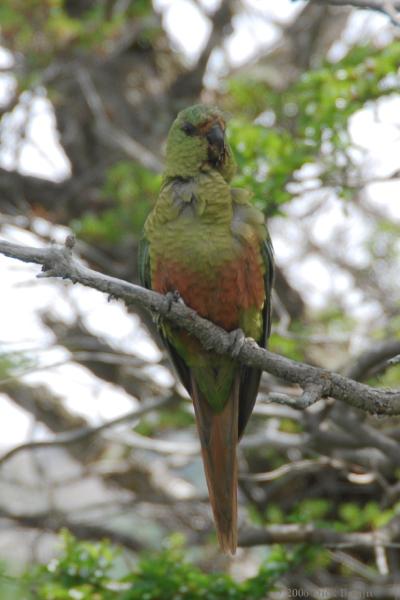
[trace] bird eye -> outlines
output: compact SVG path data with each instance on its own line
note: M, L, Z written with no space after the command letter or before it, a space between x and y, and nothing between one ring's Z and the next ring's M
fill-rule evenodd
M196 127L190 123L189 124L188 122L183 124L182 129L186 135L193 136L196 132Z

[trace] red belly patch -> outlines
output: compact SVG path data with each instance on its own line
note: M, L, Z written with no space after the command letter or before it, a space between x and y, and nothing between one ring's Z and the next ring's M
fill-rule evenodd
M229 331L239 327L239 322L242 311L251 308L261 309L265 299L264 275L259 251L249 244L240 257L226 263L215 270L197 269L184 266L178 261L172 261L162 257L157 257L156 266L153 272L153 279L152 286L154 290L163 293L177 290L186 304L195 310L199 315L210 320Z

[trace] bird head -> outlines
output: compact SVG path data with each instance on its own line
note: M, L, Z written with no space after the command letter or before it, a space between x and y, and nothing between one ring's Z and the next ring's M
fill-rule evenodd
M166 178L175 177L187 178L195 176L201 171L213 169L219 172L228 182L233 177L236 167L232 152L226 137L226 119L223 113L217 108L199 104L188 108L180 112L172 125L168 135L166 153L166 167L165 174Z

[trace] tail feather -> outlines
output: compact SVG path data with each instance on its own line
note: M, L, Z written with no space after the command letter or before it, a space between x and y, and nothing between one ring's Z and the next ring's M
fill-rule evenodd
M231 394L223 410L219 413L215 413L200 391L192 376L192 395L201 447L206 479L220 546L225 553L235 553L237 545L237 457L236 450L238 438L239 377L234 383Z

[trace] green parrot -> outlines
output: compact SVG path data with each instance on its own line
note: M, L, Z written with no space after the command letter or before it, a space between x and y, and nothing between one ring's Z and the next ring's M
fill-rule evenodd
M200 315L230 332L242 332L265 347L270 332L271 292L273 277L273 251L262 213L250 203L251 193L243 189L231 188L230 183L236 171L235 161L225 134L226 124L224 115L218 108L198 104L181 111L172 125L167 140L165 169L158 201L146 221L139 252L139 272L142 285L163 294L172 294L180 298ZM258 369L241 365L230 356L222 356L204 349L198 340L183 330L164 321L159 321L160 333L178 374L193 402L209 494L221 550L235 554L237 544L237 462L236 449L255 404L261 373Z

